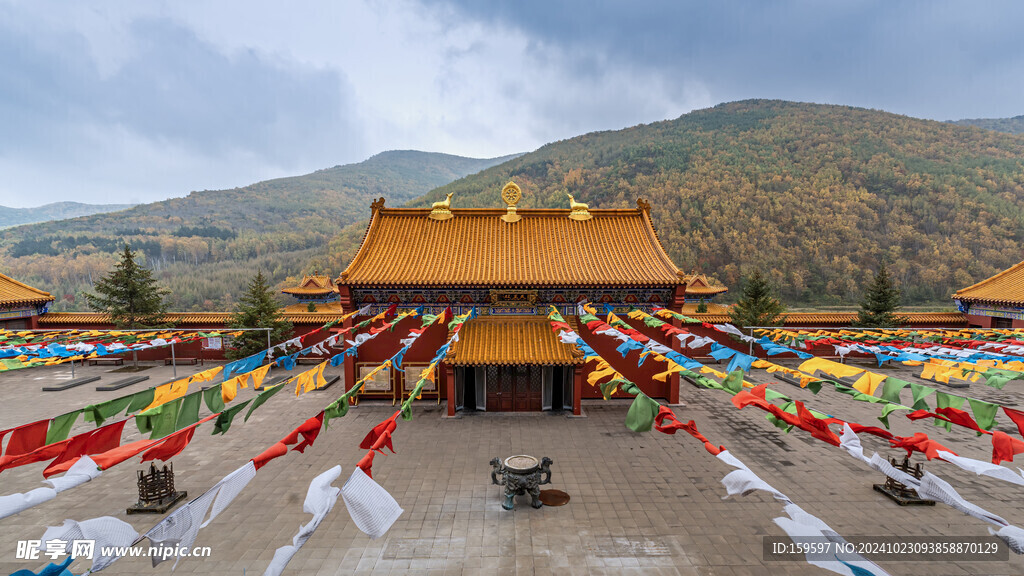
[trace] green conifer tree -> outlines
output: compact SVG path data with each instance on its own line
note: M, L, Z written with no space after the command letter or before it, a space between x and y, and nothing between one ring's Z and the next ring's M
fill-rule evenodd
M858 318L852 325L859 327L886 328L893 328L905 323L907 318L896 315L901 297L901 292L895 285L884 264L881 264L873 279L872 283L867 287L861 302L861 309L858 313Z
M95 293L84 293L90 309L108 314L111 321L118 329L141 329L167 326L165 297L170 291L159 287L150 270L138 265L133 251L125 243L121 259L110 273L99 280L94 287Z
M229 328L270 328L270 343L276 344L289 338L293 327L292 323L284 318L274 294L260 269L250 281L246 293L240 297L229 324ZM247 331L234 338L231 346L227 351L228 358L233 360L249 356L267 348L267 331Z
M706 300L702 298L699 302L695 310L696 313L707 313L708 309Z
M741 299L729 310L730 321L735 325L742 328L752 326L779 326L784 319L782 315L786 307L774 296L772 288L767 280L758 269L745 278Z

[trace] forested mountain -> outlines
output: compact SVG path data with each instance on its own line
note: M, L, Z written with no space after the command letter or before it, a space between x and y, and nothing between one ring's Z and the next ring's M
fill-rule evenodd
M1024 134L1024 115L1014 117L1004 118L964 119L950 122L952 123L964 126L973 126L985 129L1015 134Z
M5 228L20 225L75 217L101 213L113 212L130 208L134 204L115 204L97 205L74 202L58 202L30 208L12 208L0 205L0 228Z
M757 100L731 103L689 113L677 119L615 131L593 133L555 143L440 188L411 204L426 205L454 192L453 207L501 207L500 188L511 178L523 188L521 207L568 207L567 190L594 208L632 207L637 197L647 198L662 243L680 268L705 271L738 292L740 277L756 267L763 268L791 304L856 303L878 262L884 258L909 303L946 302L954 290L968 285L1021 260L1024 234L1024 137L849 107Z
M302 176L277 179L229 190L194 192L187 196L139 206L114 214L102 214L0 230L0 271L56 295L54 310L84 310L85 304L79 293L111 268L124 241L143 254L145 264L157 271L160 283L172 291L170 306L173 310L223 310L230 307L258 266L277 284L314 269L337 274L341 268L328 266L327 242L349 223L368 217L371 200L383 196L396 203L405 202L455 179L502 162L510 158L478 159L413 151L383 152L361 163L337 166Z

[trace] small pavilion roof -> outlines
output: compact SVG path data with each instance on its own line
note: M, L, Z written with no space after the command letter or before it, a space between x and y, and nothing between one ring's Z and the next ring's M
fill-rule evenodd
M552 329L548 320L542 316L485 316L468 321L459 333L459 340L452 345L446 362L456 366L501 365L564 365L581 364L584 360L574 347L560 342Z
M324 295L336 292L334 285L331 280L329 275L305 275L297 286L283 289L282 293L298 296L301 295Z

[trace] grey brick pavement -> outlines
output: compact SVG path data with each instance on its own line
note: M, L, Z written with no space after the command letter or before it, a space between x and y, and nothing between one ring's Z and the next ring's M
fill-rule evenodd
M410 422L400 421L394 436L397 455L376 456L373 476L406 510L387 536L373 542L354 527L341 501L290 564L288 574L658 574L716 576L824 573L802 562L764 562L761 550L762 536L784 534L771 520L783 515L780 505L762 493L725 500L720 480L729 470L687 435L635 434L623 427L628 402L585 401L586 419L556 415L469 415L456 419L441 419L443 407L423 400ZM681 420L693 419L712 442L725 445L757 474L845 536L884 535L987 535L986 524L943 506L902 509L872 490L871 484L883 479L840 451L797 430L788 435L773 427L755 407L736 411L725 393L682 385L687 407L675 409ZM212 558L183 559L175 572L189 574L262 574L277 547L289 544L298 527L310 518L300 509L311 478L339 463L345 480L362 454L357 444L372 426L394 412L389 403L364 403L326 429L305 454L293 453L271 462L216 521L201 531L196 545L212 546ZM239 419L226 436L210 436L210 425L200 427L191 446L174 460L178 485L195 497L334 399L342 387L296 397L282 392L244 424ZM124 519L143 532L159 520L153 516L125 516L124 508L136 500L135 472L143 467L134 458L47 503L0 522L0 574L46 564L13 560L17 539L39 538L47 525L108 515ZM170 379L170 369L161 366L148 371L152 380L112 394L94 392L95 384L57 393L40 393L39 387L62 376L63 368L44 368L1 375L0 428L27 422ZM500 487L490 485L488 460L518 452L553 458L553 486L572 496L568 506L533 510L522 500L514 512L502 511ZM938 461L926 467L951 482L967 499L1024 526L1024 509L1017 489L1003 482L975 477ZM1021 558L1009 562L937 563L882 563L893 574L951 575L1024 573ZM880 409L826 389L816 396L785 383L773 387L806 401L811 407L866 424L874 423ZM991 451L986 440L960 428L949 432L893 414L894 432L902 435L923 430L965 456L988 460ZM43 463L6 471L0 477L1 495L40 487ZM105 574L170 573L171 561L152 569L146 559L124 558L106 570ZM1010 384L1003 393L972 384L970 394L1013 402L1019 395ZM878 439L864 437L865 449L897 456ZM80 374L101 373L111 381L106 368L80 368ZM88 564L80 560L71 566L75 573L84 572ZM765 373L755 370L748 380L767 381ZM90 428L80 422L72 433ZM179 375L201 368L179 368Z

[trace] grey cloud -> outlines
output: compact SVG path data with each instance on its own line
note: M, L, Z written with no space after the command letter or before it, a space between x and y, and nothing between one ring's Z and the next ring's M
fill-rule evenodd
M609 65L649 69L663 76L666 83L680 90L695 80L707 87L715 101L763 97L857 105L940 119L974 116L1008 116L1022 113L1019 96L1024 88L1024 61L1018 27L1024 15L1024 4L1012 2L813 2L808 0L723 2L669 0L661 2L600 2L573 0L552 3L540 0L495 3L466 0L423 0L440 12L515 28L537 39L538 50L554 45L575 56L580 65L573 70L579 76L600 75L592 54L606 55Z
M277 166L313 168L336 164L338 160L362 154L359 122L344 78L338 70L313 68L253 51L224 54L167 18L135 21L128 31L134 50L113 74L102 75L92 60L86 39L76 34L18 27L18 20L10 11L0 19L0 116L0 154L25 153L36 147L41 154L64 149L68 157L89 156L89 151L73 150L84 132L124 130L143 139L202 155L246 154Z

